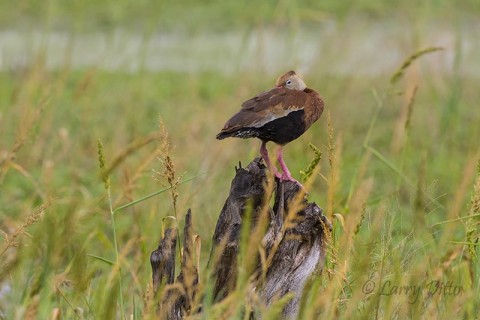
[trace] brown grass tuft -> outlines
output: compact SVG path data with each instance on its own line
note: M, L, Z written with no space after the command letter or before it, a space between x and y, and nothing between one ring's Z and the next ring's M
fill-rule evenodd
M159 117L159 126L161 143L158 149L158 153L159 155L158 159L161 163L163 167L163 171L158 171L154 170L154 179L158 182L164 184L164 181L166 181L167 186L170 187L169 191L171 198L174 210L174 214L177 219L179 219L177 212L177 200L179 195L178 190L178 186L180 182L183 175L177 177L176 167L174 161L174 148L170 145L168 132L161 117Z
M41 220L45 213L47 208L51 205L51 199L45 203L35 208L25 219L21 225L10 234L8 234L4 231L0 230L0 232L3 236L5 241L4 247L0 252L0 258L6 253L9 248L13 247L17 247L19 244L19 239L22 235L26 234L28 228Z

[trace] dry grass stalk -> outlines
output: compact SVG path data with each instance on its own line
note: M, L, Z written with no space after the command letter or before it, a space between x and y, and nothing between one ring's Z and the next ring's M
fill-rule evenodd
M61 309L57 307L53 309L50 317L50 320L61 320Z
M328 158L330 167L333 167L334 162L335 158L335 151L334 134L334 130L332 122L331 115L330 111L328 111L327 116L327 120L328 146L327 145L328 153Z
M365 202L362 206L362 208L361 212L360 217L356 226L355 227L354 231L354 235L356 235L358 234L363 223L365 216L366 208L366 204Z
M171 198L174 210L175 217L179 219L177 212L177 200L179 195L178 190L178 186L180 182L183 175L177 177L175 164L174 162L173 147L171 147L169 140L169 136L163 121L160 117L159 120L160 140L161 138L160 146L158 150L159 155L158 159L161 163L163 167L163 171L158 171L154 170L154 179L162 184L165 179L168 187L170 187L169 191Z
M334 206L335 196L337 189L338 183L340 178L338 169L339 165L340 153L342 143L340 138L338 138L335 144L334 130L330 112L328 112L327 122L328 130L328 143L327 147L328 153L328 160L330 167L330 173L328 181L327 208L327 217L333 218L334 212Z
M3 236L5 241L4 243L4 247L0 253L0 258L6 253L9 248L13 247L17 247L19 244L19 237L25 234L28 228L41 220L41 219L45 213L47 208L52 204L52 200L48 200L47 202L37 207L27 216L23 222L13 233L9 235L4 231L0 230L0 232Z
M353 217L358 216L365 212L366 204L369 197L373 189L374 185L374 180L371 176L362 182L354 193L350 205L349 204L350 212L348 213L352 213Z
M125 159L136 151L148 144L159 139L160 138L164 139L163 132L155 132L150 134L145 137L142 137L132 142L113 159L109 167L105 169L105 175L109 175L112 171L120 165ZM167 137L168 139L168 134Z
M397 122L395 128L392 140L391 149L394 154L398 154L402 149L405 145L408 138L409 128L410 130L412 116L413 112L413 108L418 90L418 86L414 85L413 87L409 87L405 93L407 101L401 111Z
M390 80L390 84L394 84L400 80L403 76L405 72L412 63L423 55L431 53L438 51L444 50L444 48L440 47L430 47L425 49L417 51L417 52L413 54L405 60L398 70L394 73Z
M418 86L415 85L413 88L413 91L410 96L407 106L407 113L404 126L406 132L410 128L413 111L413 105L414 105L418 89Z
M138 166L131 176L126 176L125 182L123 186L121 194L117 198L115 202L115 207L120 204L121 199L126 198L130 201L134 201L132 194L133 191L137 182L147 170L150 165L158 156L158 152L159 151L155 150L148 155Z
M120 302L120 311L123 315L124 310L123 310L122 285L122 267L127 265L126 262L127 261L126 257L137 240L137 239L132 238L125 244L120 253L117 253L116 262L112 266L111 270L108 276L107 281L104 288L105 293L110 293L110 297L106 299L103 311L105 315L113 314L116 304L116 298L118 295ZM118 289L116 289L118 285Z
M463 250L463 246L456 246L452 249L447 251L443 256L440 263L433 271L433 279L438 280L442 280L442 279L448 272L451 268L452 265L458 257L462 254Z
M476 167L476 163L479 155L475 155L470 157L467 162L464 168L462 178L457 188L453 199L452 204L448 211L448 218L450 219L457 218L461 216L461 212L465 202L465 198L468 193L468 190L473 177L475 176Z
M426 181L426 158L427 157L423 156L420 163L418 170L418 174L417 185L415 192L415 196L413 204L415 216L415 224L424 227L426 224L425 218L426 194L425 179Z
M30 298L30 300L29 304L28 304L24 315L24 319L27 320L33 320L38 319L38 311L40 303L40 296L39 294L35 294L34 296Z
M77 100L84 96L87 91L92 85L94 81L94 79L97 73L97 69L95 68L91 68L91 69L87 71L83 77L77 84L75 88L73 96L75 100Z
M22 120L19 127L17 131L17 136L16 141L11 150L1 154L0 161L0 183L1 185L9 168L13 167L14 161L16 155L32 136L35 131L35 124L39 122L41 116L44 109L51 102L47 95L44 96L38 104L34 106L33 116L22 115Z

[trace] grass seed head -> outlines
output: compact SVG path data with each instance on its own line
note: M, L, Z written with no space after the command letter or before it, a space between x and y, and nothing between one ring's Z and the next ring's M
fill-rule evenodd
M99 161L99 165L101 172L101 176L102 180L104 183L105 188L107 191L110 187L110 182L108 174L106 172L106 163L103 146L102 142L98 138L97 143Z
M312 149L315 154L314 158L312 160L305 170L304 171L300 171L302 178L301 177L302 182L306 182L311 176L313 174L314 170L320 162L322 155L321 150L311 143L309 143L309 147Z

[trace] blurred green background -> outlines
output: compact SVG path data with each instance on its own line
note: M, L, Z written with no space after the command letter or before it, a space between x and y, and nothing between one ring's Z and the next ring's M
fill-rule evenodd
M322 285L324 291L311 292L311 301L319 301L320 307L307 310L307 318L370 317L375 314L387 317L448 316L470 318L478 309L478 262L475 258L478 222L474 184L478 173L476 164L480 156L480 89L480 1L452 1L217 1L19 1L0 1L0 229L4 236L0 243L0 319L49 318L57 307L66 318L142 317L143 300L150 278L149 254L157 245L166 216L176 216L181 227L186 209L192 208L195 229L202 239L201 267L206 265L216 220L224 203L238 161L246 164L258 155L259 141L232 139L216 141L214 136L245 99L273 86L277 76L293 68L302 74L305 82L323 96L327 107L321 119L303 136L285 148L285 157L294 177L314 159L308 143L316 145L323 153L318 175L308 197L319 204L335 225L334 246L340 256L327 265L331 277L347 278L344 290L331 292L328 281ZM404 275L406 284L436 278L453 281L465 289L462 295L412 305L398 297L373 300L359 293L362 283L352 275ZM110 179L113 208L128 203L163 188L167 183L153 172L164 171L157 150L163 144L158 132L159 115L168 133L177 177L194 179L179 186L177 213L167 192L118 212L115 217L118 251L115 247L108 198L99 172L97 138L102 141ZM443 48L413 61L396 83L389 79L411 55L430 46ZM122 269L122 288L117 287L114 268L108 263L118 260ZM350 225L362 226L355 241L345 243ZM352 264L351 249L362 258L370 262ZM327 121L330 116L333 132L332 143L328 143ZM342 215L347 226L341 226L332 214ZM382 243L372 249L365 244ZM385 223L377 231L374 223ZM328 159L334 153L334 166Z

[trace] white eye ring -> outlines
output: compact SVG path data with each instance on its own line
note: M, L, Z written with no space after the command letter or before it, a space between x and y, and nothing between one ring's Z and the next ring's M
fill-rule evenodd
M286 85L291 85L292 83L292 81L291 80L287 80L286 83Z

